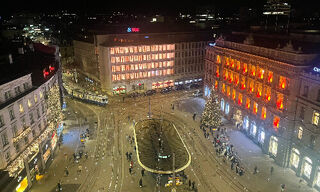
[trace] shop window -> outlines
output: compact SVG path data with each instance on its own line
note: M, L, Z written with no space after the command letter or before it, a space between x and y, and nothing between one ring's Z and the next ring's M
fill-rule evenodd
M256 67L253 65L252 64L250 74L253 78L255 76L256 72Z
M232 98L235 102L236 98L236 90L234 88L232 91Z
M244 121L243 125L246 131L247 129L248 131L249 125L249 119L247 115L246 117L245 115L244 119L243 123Z
M242 105L243 101L243 97L241 93L239 93L238 96L238 104L241 105Z
M249 109L250 109L250 101L251 103L250 98L246 98L246 108Z
M300 140L302 139L303 133L303 128L301 127L298 128L297 138Z
M246 74L248 71L248 66L245 62L243 65L243 74Z
M279 93L277 95L277 109L282 110L283 108L284 97L283 94Z
M262 144L264 143L265 137L265 133L264 128L261 127L260 130L258 137L258 142Z
M241 88L242 90L246 89L246 85L245 76L241 76Z
M229 114L230 107L229 103L226 103L225 109L225 113L226 115Z
M273 127L277 129L279 128L280 118L281 117L275 116L274 115L273 123Z
M239 72L240 68L240 61L236 61L236 68Z
M224 100L222 97L221 101L220 106L221 104L221 110L224 111L224 103L225 105Z
M291 166L292 166L297 169L299 164L300 157L300 153L299 150L295 149L297 148L292 148L291 156L290 158L290 162Z
M261 110L261 119L265 120L266 118L266 107L262 107Z
M282 76L280 76L279 79L279 87L282 89L286 89L287 85L287 78Z
M271 136L270 138L269 149L269 153L271 153L275 158L277 155L278 140L275 136L274 136Z
M313 114L312 120L312 124L318 126L319 124L320 113L318 111L314 111Z
M253 113L256 114L257 114L258 110L258 103L254 102L253 107Z
M252 120L251 127L251 133L250 131L251 135L255 136L257 131L257 127L255 122L253 121Z
M305 157L304 160L304 162L302 166L303 168L303 175L307 177L309 179L310 179L312 168L312 162L310 158L309 157Z
M268 74L268 83L272 83L273 81L273 72L269 71Z

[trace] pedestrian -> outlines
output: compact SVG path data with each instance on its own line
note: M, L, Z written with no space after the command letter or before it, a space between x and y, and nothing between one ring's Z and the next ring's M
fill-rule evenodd
M237 162L236 167L236 172L238 175L239 171L239 167Z
M271 177L272 175L274 170L273 166L271 166L270 171Z
M134 150L136 151L136 146L134 146Z
M193 115L193 119L195 122L196 117L196 113L194 113Z
M62 191L61 181L59 179L59 182L57 184L58 191Z
M142 178L140 178L139 183L140 188L143 187L142 180Z
M192 190L196 189L195 188L195 181L193 181L192 184Z
M257 172L257 165L256 167L255 165L253 174L256 174Z
M141 172L142 178L144 175L144 171L146 170L142 169Z
M132 169L133 168L129 167L129 172L131 176L132 173Z
M61 143L62 142L58 142L58 147L60 150Z
M85 156L85 158L88 159L88 153L86 151Z
M126 153L126 155L127 161L129 159L129 155L127 151Z
M172 110L174 110L174 103L172 106Z
M131 159L130 166L132 169L133 167L133 161Z
M66 166L65 171L65 175L68 176L69 174L69 172Z
M188 182L189 185L189 188L191 188L191 180L189 180L189 184Z
M281 184L281 191L284 191L285 189L285 184Z
M231 166L231 170L235 169L234 168L234 163L232 161Z

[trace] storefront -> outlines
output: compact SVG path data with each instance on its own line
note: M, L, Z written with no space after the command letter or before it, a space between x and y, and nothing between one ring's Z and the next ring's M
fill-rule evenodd
M26 171L26 169L24 169L15 179L13 182L17 185L13 185L16 186L15 189L16 192L23 192L27 190L28 185L28 181Z
M249 128L249 120L248 116L245 116L243 122L243 127L247 132Z
M122 86L113 87L113 95L125 94L126 92L126 88L124 85Z
M45 162L46 164L51 154L51 149L50 144L51 146L51 142L49 139L44 145L42 149L43 155L44 164Z
M237 126L237 127L241 125L242 125L242 114L241 110L237 109L233 116L233 118L235 122L235 123Z
M277 156L278 142L278 138L274 137L276 136L271 136L270 139L269 148L269 152L272 156L276 157Z
M312 161L309 157L305 157L302 165L302 175L308 179L310 179L312 168Z
M173 80L164 80L166 81L161 82L163 81L155 82L153 82L152 85L152 89L159 89L169 87L173 87L175 83L174 82Z
M152 85L152 89L158 89L163 88L163 82L153 82Z
M250 134L253 136L255 136L257 131L257 127L255 121L252 121L251 124Z
M291 152L290 163L291 167L295 169L297 169L299 164L300 158L300 153L298 149L294 148L293 148Z
M260 130L258 136L258 142L261 144L263 144L265 139L265 132L263 127L260 127Z
M211 93L211 89L207 86L205 86L204 89L204 96L209 97Z
M141 83L139 83L132 85L132 90L135 91L140 90L144 90L145 86L143 82Z

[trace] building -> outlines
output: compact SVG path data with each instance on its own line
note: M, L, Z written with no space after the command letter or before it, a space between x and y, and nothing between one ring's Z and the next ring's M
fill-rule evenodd
M205 47L211 38L209 31L174 32L175 28L159 27L159 24L154 24L145 28L131 27L116 27L113 32L112 30L101 32L94 31L93 34L86 36L80 40L74 40L74 47L75 63L79 65L79 72L88 78L97 82L102 89L110 94L116 94L139 90L155 89L182 84L186 84L201 81L204 67L204 59Z
M46 167L50 162L63 127L62 125L60 112L61 106L61 93L60 89L61 81L61 71L58 47L50 47L38 44L34 44L35 51L28 52L13 58L13 63L1 64L0 69L1 73L0 86L0 171L0 184L1 191L11 191L16 190L23 191L27 188L31 187L32 183L36 178Z
M319 47L316 42L302 42L295 39L291 39L287 36L259 34L254 34L236 33L234 32L216 40L215 44L207 47L206 51L205 78L205 95L209 95L212 90L218 93L220 100L221 108L226 118L233 121L235 125L257 144L261 147L262 151L274 159L277 164L285 167L289 166L292 142L292 139L296 133L295 129L296 125L297 97L299 90L301 80L300 75L312 65L318 57L319 50L315 49Z
M319 149L320 143L319 137L320 133L319 131L320 125L320 86L319 67L315 65L311 67L300 75L301 80L300 84L300 88L297 96L296 119L294 130L294 134L292 138L292 145L291 149L290 162L289 167L295 171L297 176L300 176L307 181L309 185L314 187L320 191L320 170L319 168L320 164L318 160L320 157Z

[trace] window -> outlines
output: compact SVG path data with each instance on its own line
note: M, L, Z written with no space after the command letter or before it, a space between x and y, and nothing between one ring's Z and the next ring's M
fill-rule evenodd
M29 114L30 123L33 124L34 123L33 114L31 111Z
M6 91L5 94L5 99L6 101L10 99L11 98L11 94L10 90L8 91Z
M257 83L257 91L256 89L257 93L256 91L256 97L260 98L262 94L262 84L261 83Z
M279 128L280 118L281 117L275 116L274 115L273 123L273 127L277 129Z
M26 145L27 145L29 141L28 136L26 136L25 138L24 136L24 141Z
M303 135L303 128L301 127L298 128L297 138L301 140Z
M0 127L4 126L4 120L2 115L0 115Z
M304 97L308 97L309 86L304 85L306 86L304 86L303 95Z
M12 126L12 129L13 137L16 137L18 132L17 127L15 124Z
M312 149L315 145L315 136L314 135L310 135L310 146Z
M264 69L260 68L259 67L258 74L259 79L261 79L261 81L264 77L264 71L265 73Z
M19 103L19 112L22 113L24 112L24 109L22 103Z
M4 147L8 145L9 144L8 139L6 132L4 132L1 136L2 146Z
M29 86L27 82L25 83L23 83L24 90L28 90Z
M246 108L249 109L250 109L250 98L247 98L246 101Z
M9 113L10 119L11 121L15 119L15 117L13 109L11 109L13 108L9 109Z
M279 78L279 87L282 89L286 89L287 85L287 79L285 77L281 76Z
M246 74L248 70L248 66L245 62L243 65L243 74Z
M284 98L283 94L279 93L277 95L277 109L282 110L283 108L283 104Z
M271 99L271 87L265 87L265 99L268 103Z
M266 118L266 107L262 107L261 110L261 119L265 120Z
M232 91L232 98L235 102L236 98L236 90L234 88Z
M312 124L313 124L318 126L319 124L320 113L318 111L314 111L313 114L312 120Z
M16 96L17 95L19 95L21 93L20 86L18 86L14 88Z
M303 121L304 119L305 107L301 106L299 116Z
M36 104L38 100L37 95L38 94L34 94L34 100Z
M8 163L10 160L10 152L8 150L5 155L5 158Z
M273 81L273 72L269 71L268 74L268 83L272 83Z
M246 88L246 84L244 83L246 83L245 78L245 76L242 76L241 79L241 89L245 89Z
M32 130L32 134L34 138L36 135L36 134L35 130Z
M258 110L258 103L254 102L253 107L253 113L256 114L257 114Z
M44 104L42 102L41 105L42 114L44 114L45 110L44 108Z
M243 97L241 93L239 93L238 96L238 104L241 105L242 105L243 99Z
M15 149L17 153L20 151L20 147L18 143L14 145Z
M37 109L37 117L39 120L40 116L40 112L38 107Z
M256 67L252 65L251 68L250 75L254 77L256 73Z
M31 101L30 100L29 98L27 102L29 107L33 106L32 105Z

